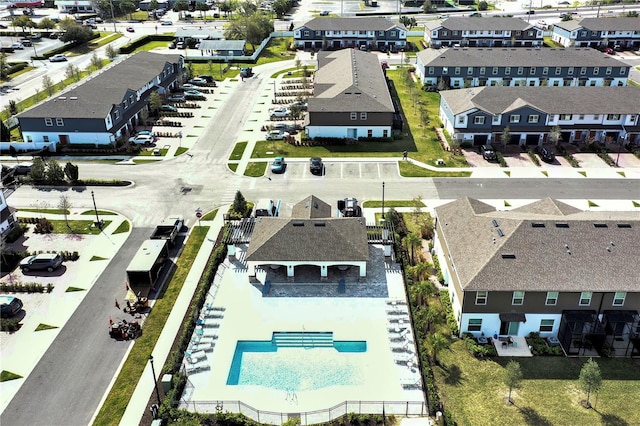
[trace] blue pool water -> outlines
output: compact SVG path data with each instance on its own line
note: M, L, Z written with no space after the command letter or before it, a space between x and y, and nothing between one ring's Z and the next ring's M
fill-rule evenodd
M317 347L306 338L305 342L278 342L275 338L270 341L238 341L226 385L257 385L285 391L290 390L297 391L314 390L332 386L364 384L365 377L362 365L362 353L367 351L366 341L333 341Z

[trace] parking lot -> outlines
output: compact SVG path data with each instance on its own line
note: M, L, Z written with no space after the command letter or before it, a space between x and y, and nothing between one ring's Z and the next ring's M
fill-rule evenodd
M280 180L293 179L358 179L362 178L369 179L383 179L387 177L399 177L399 171L397 163L398 159L384 158L379 161L361 162L346 159L340 160L333 159L329 161L323 160L324 168L324 172L322 176L314 175L310 172L308 159L303 159L295 158L293 159L285 159L287 164L285 173L277 174L272 172L268 169L265 175L276 181Z

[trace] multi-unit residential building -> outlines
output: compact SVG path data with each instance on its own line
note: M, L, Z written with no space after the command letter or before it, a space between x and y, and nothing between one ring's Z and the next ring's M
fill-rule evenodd
M24 141L48 146L53 145L83 144L106 145L115 143L118 139L128 136L141 121L143 114L147 113L150 94L154 92L164 95L177 86L185 71L183 57L179 55L166 55L147 52L140 52L112 67L103 71L81 84L65 92L56 94L51 98L17 115Z
M16 216L16 209L9 206L6 201L6 198L2 189L0 189L0 238L4 238L5 235L12 231L18 222Z
M554 24L552 37L553 41L561 44L566 47L572 46L579 47L619 47L623 49L640 49L640 18L623 17L619 18L586 18L579 20L573 20L565 21Z
M309 49L331 49L356 48L365 50L398 51L406 47L407 29L402 25L385 18L315 18L294 30L294 41L296 48Z
M625 86L630 72L630 66L612 56L590 48L545 49L539 48L447 48L443 49L425 49L417 54L416 71L425 85L436 87L440 89L485 86Z
M637 263L640 238L640 221L637 212L608 211L604 212L583 211L554 199L544 199L507 211L501 211L477 199L463 198L436 208L436 233L434 248L438 256L460 332L469 332L477 337L512 336L525 336L533 331L560 344L567 355L587 355L640 356L640 292L637 269L629 266Z
M443 46L482 47L534 47L543 45L543 26L531 24L519 18L495 17L478 18L472 17L452 17L441 21L426 22L424 38L431 48L439 48Z
M527 145L537 145L552 141L550 134L552 129L559 128L561 132L560 142L575 142L592 141L640 144L640 86L612 87L501 87L495 86L441 91L440 116L446 130L460 143L482 144L493 142ZM510 140L503 142L504 128L509 127Z
M390 95L385 76L377 56L373 54L353 49L345 49L331 52L322 51L317 54L318 63L315 78L313 96L308 99L308 123L305 130L311 138L320 137L347 138L352 139L378 137L390 137L396 111Z

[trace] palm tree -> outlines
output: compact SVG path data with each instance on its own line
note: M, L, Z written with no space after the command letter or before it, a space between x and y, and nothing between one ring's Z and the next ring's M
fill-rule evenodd
M439 333L435 333L427 336L426 343L428 353L432 356L435 363L439 364L437 356L439 352L449 346L449 342L446 337Z
M414 259L415 251L417 247L421 246L422 238L415 233L409 232L403 241L405 245L409 249L411 257L411 264L415 264Z

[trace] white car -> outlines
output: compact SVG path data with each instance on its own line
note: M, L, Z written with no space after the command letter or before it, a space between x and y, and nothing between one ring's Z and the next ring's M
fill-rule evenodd
M547 26L547 24L545 20L538 20L537 23L537 25L545 27Z
M50 62L62 62L67 61L67 59L65 55L63 54L58 54L51 56L49 59Z
M12 49L17 49L21 50L24 49L24 45L21 43L15 42L17 43L13 43L11 46Z
M140 134L129 139L129 142L138 145L149 145L153 143L155 139L153 135L144 134Z
M161 24L163 26L169 26L173 25L173 22L171 21L162 21Z
M275 117L282 118L287 117L291 114L290 113L289 109L285 108L278 108L270 111L270 115L271 117Z

